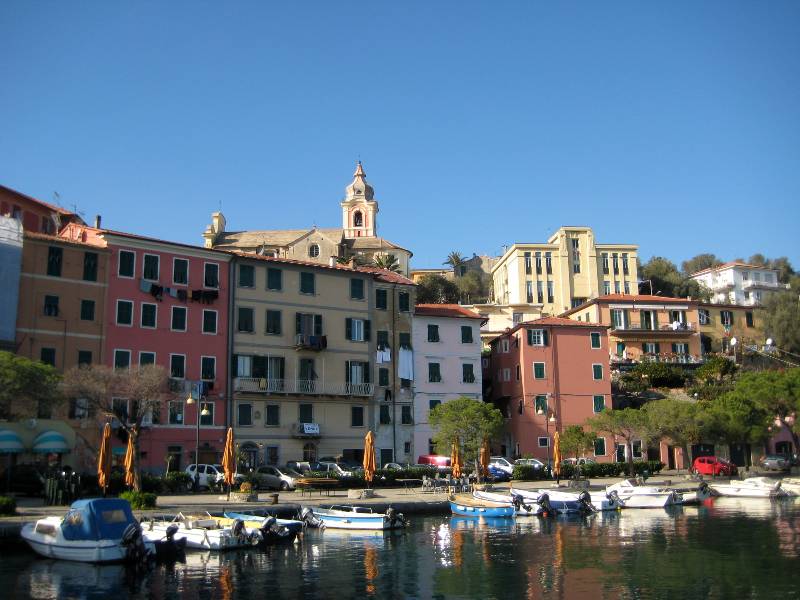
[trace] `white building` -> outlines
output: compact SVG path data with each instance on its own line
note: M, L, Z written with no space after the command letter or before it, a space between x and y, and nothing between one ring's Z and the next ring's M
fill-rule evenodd
M412 327L412 343L414 350L415 393L414 398L414 457L432 453L431 443L432 433L428 418L430 410L441 403L464 396L482 400L481 349L480 328L482 317L476 313L454 304L422 304L416 306Z
M718 266L705 269L691 275L691 278L712 291L711 302L715 304L732 304L746 306L759 305L765 301L768 295L775 292L789 289L789 285L780 283L778 279L778 270L737 262L729 262Z

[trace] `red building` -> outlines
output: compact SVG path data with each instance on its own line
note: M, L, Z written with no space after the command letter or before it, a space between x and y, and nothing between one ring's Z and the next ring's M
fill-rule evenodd
M83 223L82 219L74 213L65 209L31 197L10 188L0 185L0 215L6 215L19 219L25 231L55 235L69 223Z
M514 457L531 456L544 462L550 459L553 433L572 425L583 425L587 419L602 411L611 409L611 384L606 326L556 317L546 317L518 325L491 341L491 400L503 411L506 418L505 446ZM594 455L598 461L612 461L614 448L612 439L600 438L595 442Z

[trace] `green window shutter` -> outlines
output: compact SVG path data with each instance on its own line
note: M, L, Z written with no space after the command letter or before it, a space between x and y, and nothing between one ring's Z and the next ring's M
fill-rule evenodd
M347 340L352 340L353 335L352 332L352 318L346 318L345 329L345 336Z
M658 322L658 313L655 311L653 311L653 327L654 331L659 329Z
M542 330L542 339L544 347L549 345L549 332L546 330Z
M532 330L528 329L527 329L527 342L529 346L532 346L533 345L532 334Z
M660 343L656 342L655 345L655 350L656 354L660 354Z
M351 361L346 361L345 364L345 383L350 383L351 381Z
M232 354L231 357L231 376L234 377L238 377L238 355L236 354Z
M298 335L302 333L302 314L298 312L296 314L296 334L299 334Z
M314 335L321 336L323 331L322 324L322 315L314 315Z
M678 352L677 343L674 343L674 341L671 345L673 354L677 354Z
M645 329L645 313L644 311L640 311L640 325L641 329Z
M362 362L363 382L365 383L371 383L371 370L369 362Z
M371 333L371 321L369 320L364 320L364 340L366 341L370 341Z
M642 348L643 352L647 353L647 343L645 342L642 343Z

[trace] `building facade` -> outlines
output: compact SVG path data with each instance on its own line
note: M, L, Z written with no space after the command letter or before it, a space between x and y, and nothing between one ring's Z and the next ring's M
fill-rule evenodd
M777 270L739 262L729 262L718 266L702 270L691 275L691 279L696 281L711 291L711 304L730 304L742 306L756 306L762 304L770 294L789 289L789 284L779 283Z
M534 457L546 463L552 458L552 438L556 431L563 432L569 425L584 425L587 419L611 407L611 377L609 366L607 327L599 323L575 321L557 317L545 317L534 321L518 325L491 341L492 401L503 413L506 419L505 436L498 451L509 457ZM601 437L595 440L593 455L599 461L613 460L614 448L612 438Z
M600 296L564 313L563 317L582 322L600 323L608 327L608 344L612 368L644 361L654 361L687 364L703 362L697 300L645 295L624 295L612 294Z
M15 352L16 346L16 327L21 270L22 266L23 231L21 222L17 219L0 215L0 350Z
M731 340L735 338L737 342L747 346L752 345L763 346L768 336L764 327L764 311L760 307L729 304L722 304L700 303L698 307L698 317L702 349L704 353L728 353L733 351Z
M82 219L76 214L63 208L34 198L7 187L0 185L0 216L8 216L18 220L25 231L55 235L68 223L83 223Z
M508 329L524 322L535 320L542 317L542 304L522 304L506 305L491 303L483 303L481 304L462 305L467 309L477 313L483 318L480 335L484 348L488 349L491 341Z
M433 431L429 423L429 413L438 405L463 396L475 399L482 399L482 380L480 326L482 319L480 315L461 306L449 304L420 304L415 307L412 340L414 351L414 370L416 374L414 390L414 463L419 455L435 454L432 441Z

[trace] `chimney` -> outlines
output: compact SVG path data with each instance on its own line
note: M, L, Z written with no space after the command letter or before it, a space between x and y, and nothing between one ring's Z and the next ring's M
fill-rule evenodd
M94 228L99 229L101 228L101 214L100 216L99 214L95 216L94 227Z

